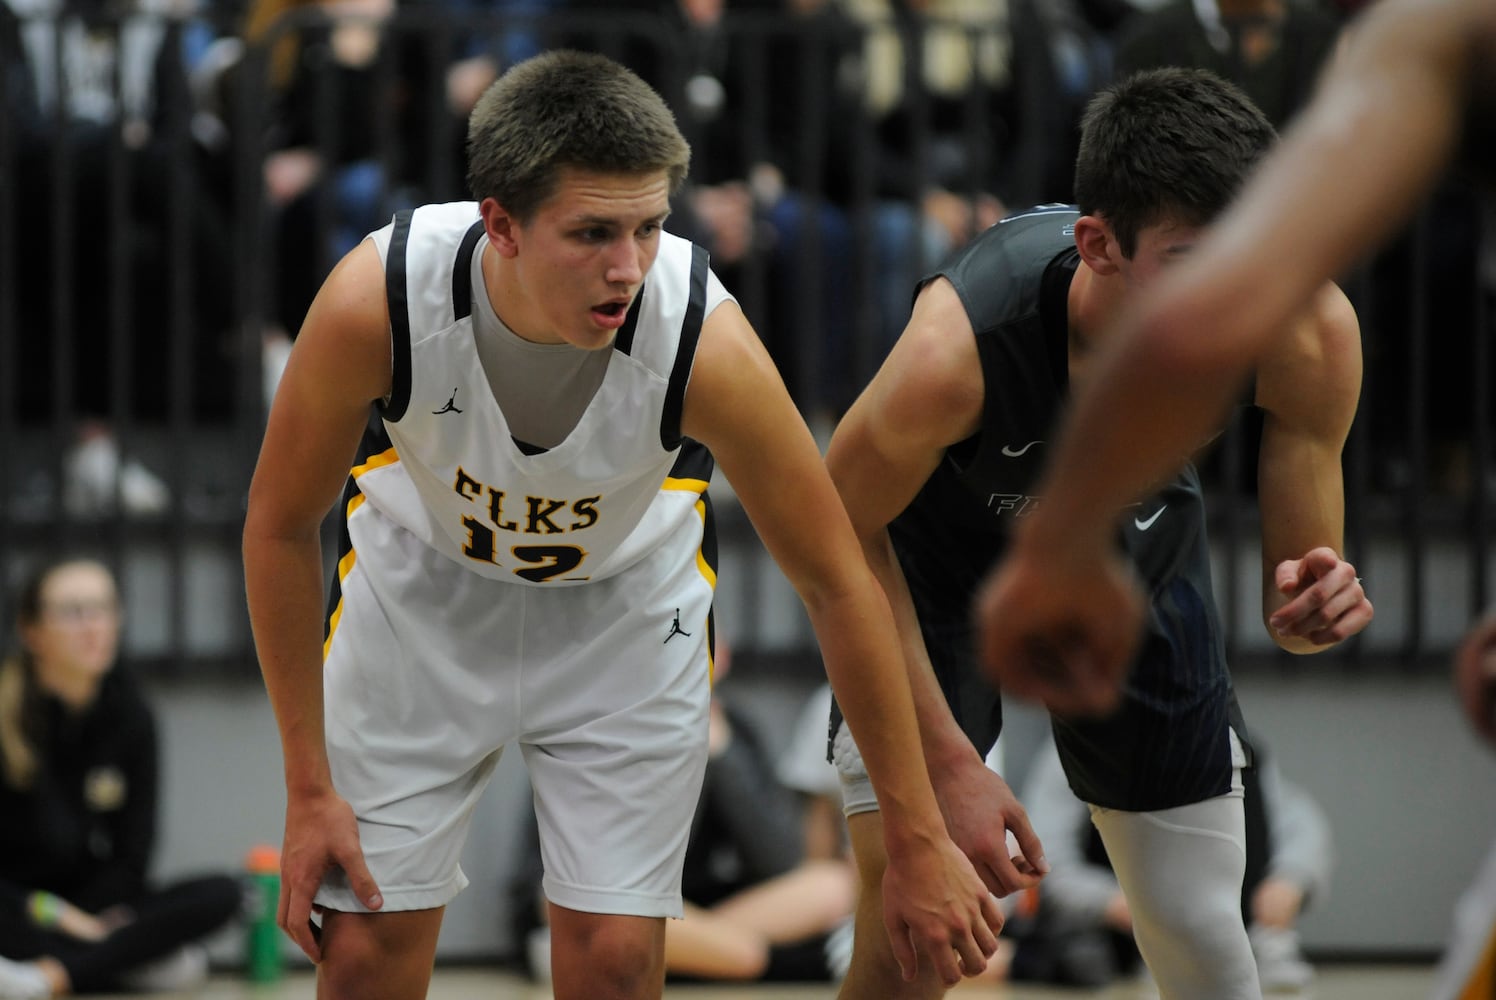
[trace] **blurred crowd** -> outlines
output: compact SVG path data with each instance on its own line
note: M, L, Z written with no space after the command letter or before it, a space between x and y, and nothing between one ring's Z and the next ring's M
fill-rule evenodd
M20 332L1 346L0 422L68 429L59 493L72 517L164 514L171 490L121 446L117 427L254 423L314 292L338 258L403 205L464 198L464 120L482 90L508 65L542 49L562 46L603 51L624 61L668 98L694 148L691 176L668 227L701 242L767 342L813 427L828 428L863 385L907 319L914 281L1009 209L1070 200L1077 117L1091 94L1121 73L1171 62L1207 67L1241 84L1280 128L1303 105L1342 28L1363 3L1346 0L557 0L3 0L0 4L0 93L5 109L0 197L0 325ZM1433 202L1434 240L1408 235L1378 260L1365 284L1372 422L1380 438L1372 485L1398 489L1419 474L1454 496L1468 492L1473 461L1468 445L1481 215L1475 196L1453 178ZM1427 409L1427 461L1414 469L1407 414ZM1422 344L1418 329L1446 334Z

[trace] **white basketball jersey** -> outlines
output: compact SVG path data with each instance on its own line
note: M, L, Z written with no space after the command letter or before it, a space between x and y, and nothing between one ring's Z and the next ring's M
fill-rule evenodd
M385 262L392 340L394 384L351 475L344 516L364 501L453 561L489 578L535 585L572 585L611 576L635 562L691 519L690 530L700 532L701 502L713 465L703 445L680 437L681 408L705 309L708 270L705 250L663 232L657 257L616 338L606 376L572 432L556 447L535 454L515 442L479 361L473 329L472 308L472 257L485 235L476 203L463 202L404 210L375 240L388 246Z

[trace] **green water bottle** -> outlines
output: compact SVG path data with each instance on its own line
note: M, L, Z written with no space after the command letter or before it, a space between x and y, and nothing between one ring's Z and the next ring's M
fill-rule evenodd
M245 974L249 981L259 983L275 982L280 976L283 968L281 932L276 921L280 887L280 857L277 848L262 844L251 849L245 859L249 883L245 964Z

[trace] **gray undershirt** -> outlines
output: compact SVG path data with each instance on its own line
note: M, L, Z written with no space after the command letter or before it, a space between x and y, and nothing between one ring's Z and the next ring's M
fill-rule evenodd
M474 297L473 325L476 349L490 388L508 424L511 436L525 444L548 449L560 444L575 427L606 374L613 349L586 350L567 344L540 344L523 339L505 325L494 310L487 294L481 266L484 244L481 240L471 262Z

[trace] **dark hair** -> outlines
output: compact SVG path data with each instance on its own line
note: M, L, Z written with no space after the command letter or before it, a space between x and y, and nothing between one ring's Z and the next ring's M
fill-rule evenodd
M1104 218L1113 228L1124 256L1132 256L1140 230L1166 220L1195 227L1210 222L1229 204L1252 169L1276 140L1276 133L1266 117L1239 88L1205 69L1167 68L1135 73L1094 96L1083 115L1075 175L1075 199L1081 211Z
M31 709L37 697L34 658L23 642L17 642L14 652L0 659L0 780L14 789L24 791L31 787L39 767L36 734L32 731L35 716ZM55 572L65 567L80 564L97 565L114 575L105 562L89 556L72 554L47 560L35 568L25 578L17 594L14 624L21 629L38 623L42 615L42 596L47 582Z
M561 169L568 167L605 173L642 174L662 170L668 174L671 195L679 191L689 166L690 150L668 106L659 95L629 69L602 55L555 49L514 65L489 87L471 112L467 136L468 184L475 199L494 198L512 215L524 222L554 192Z

